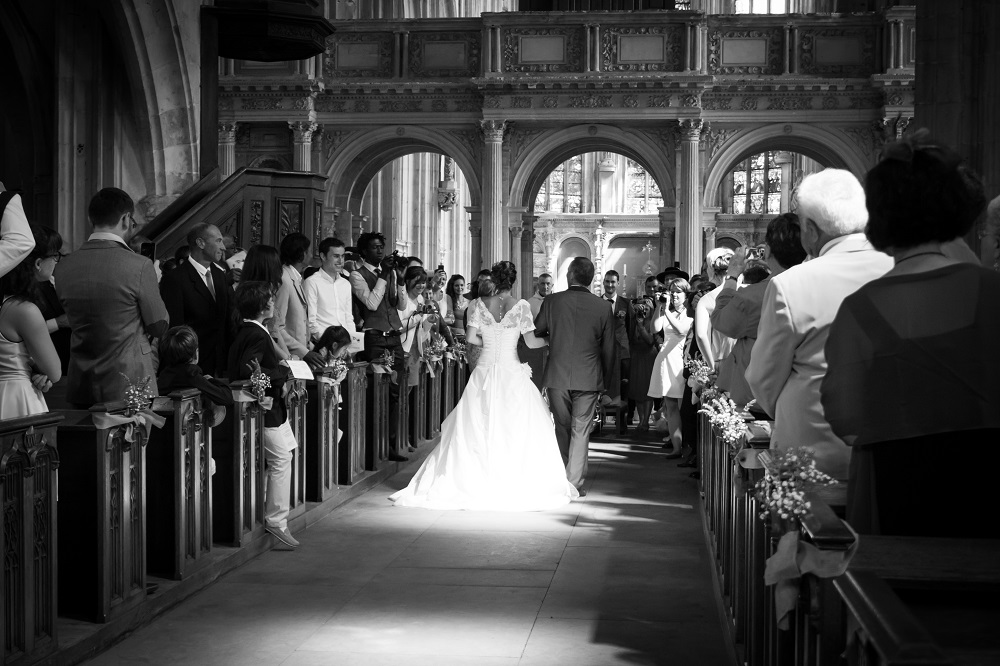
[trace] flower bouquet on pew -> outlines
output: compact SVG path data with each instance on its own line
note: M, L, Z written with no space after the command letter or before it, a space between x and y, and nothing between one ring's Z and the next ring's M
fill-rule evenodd
M326 362L326 367L330 369L332 373L331 379L334 384L340 384L346 377L348 370L348 364L341 358L331 358Z
M710 399L701 401L703 405L699 412L707 415L713 427L728 446L732 455L737 455L744 445L746 436L749 432L742 412L730 397L720 392L716 392Z
M375 358L370 361L370 365L373 372L377 374L390 374L390 379L393 383L397 383L397 374L394 369L395 361L395 356L391 350L386 349L381 357Z
M147 376L135 384L125 373L119 373L125 378L127 385L123 397L124 409L122 414L107 412L96 412L91 415L96 428L104 430L119 427L124 427L124 439L129 442L134 442L137 433L148 439L151 428L161 428L165 423L165 418L153 412L152 407L156 396L150 388L151 377Z
M141 380L134 384L128 376L123 373L118 373L126 379L127 385L123 399L125 406L125 416L130 417L150 409L156 396L150 388L151 376L146 376Z
M251 372L250 380L251 390L258 402L264 410L270 410L273 404L273 398L266 395L266 390L271 387L270 377L263 372L257 359L252 359L249 365Z
M444 355L446 351L446 344L444 338L438 333L432 332L429 341L424 345L421 356L421 361L427 365L429 376L434 377L436 372L440 372L442 368Z
M690 359L684 364L689 373L688 384L692 389L693 401L696 405L699 401L703 403L717 396L719 392L716 387L716 375L711 372L705 362L700 359Z
M836 480L817 469L813 451L803 446L789 449L764 451L758 456L764 467L764 476L756 485L757 498L763 508L760 518L765 519L769 514L786 521L799 521L811 512L811 502L805 497L808 493L823 487L838 484Z
M456 340L451 347L448 347L446 351L446 355L460 363L466 362L467 356L467 347L465 343Z

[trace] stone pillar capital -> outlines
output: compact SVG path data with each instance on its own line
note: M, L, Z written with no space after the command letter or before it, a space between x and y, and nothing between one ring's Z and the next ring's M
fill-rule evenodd
M318 129L317 123L309 121L289 121L288 125L293 134L293 139L295 143L310 143L314 132Z
M480 121L480 125L484 138L487 143L502 143L505 132L510 129L511 125L507 121L488 119Z
M234 122L220 122L218 125L218 139L220 143L231 143L235 144L237 131L239 127L238 123Z
M699 141L704 124L703 120L699 118L688 118L679 121L680 135L683 141L695 142Z

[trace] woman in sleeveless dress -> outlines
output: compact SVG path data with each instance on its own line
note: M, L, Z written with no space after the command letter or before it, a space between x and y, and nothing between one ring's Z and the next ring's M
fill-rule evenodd
M465 296L465 280L462 275L454 274L449 278L445 291L446 312L444 320L451 328L453 334L456 338L460 337L464 340L466 328L466 312L470 302Z
M545 346L545 341L534 336L534 326L529 303L511 296L510 289L516 277L515 265L505 260L493 267L492 279L497 288L496 294L471 303L468 310L467 343L483 347L479 361L458 404L442 425L441 443L428 456L407 487L392 496L397 505L441 509L516 511L544 510L566 504L579 494L567 479L549 410L530 378L530 369L517 358L517 340L522 337L531 349Z
M651 324L653 333L662 334L663 342L655 360L648 395L652 398L663 398L663 412L667 422L668 433L664 440L671 450L665 457L670 458L680 457L682 441L680 411L680 401L683 396L686 383L684 377L683 343L693 321L687 315L685 300L689 286L686 280L675 278L668 283L667 290L668 303L659 302L653 314Z
M51 271L57 260L56 255L45 254L47 245L40 248L36 245L36 249L16 267L0 279L0 289L3 299L0 305L0 419L24 417L49 411L42 393L31 383L32 374L44 374L49 382L56 383L61 377L61 364L44 319L35 301L37 295L36 264ZM33 371L32 364L38 369Z

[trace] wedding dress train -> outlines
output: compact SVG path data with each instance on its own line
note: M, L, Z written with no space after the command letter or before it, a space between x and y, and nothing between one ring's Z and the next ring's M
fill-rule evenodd
M458 404L442 425L441 441L425 460L407 487L391 496L396 505L450 510L537 511L564 505L579 494L568 481L556 440L551 414L532 381L529 366L520 363L517 354L517 338L534 327L529 304L521 299L498 323L482 302L477 301L468 309L469 325L479 328L484 349Z

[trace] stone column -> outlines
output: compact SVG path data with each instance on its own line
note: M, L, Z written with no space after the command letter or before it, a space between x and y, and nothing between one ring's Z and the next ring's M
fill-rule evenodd
M236 169L235 155L236 135L238 127L237 123L233 122L220 122L218 126L218 157L221 176L223 180L229 177Z
M525 214L522 217L520 256L518 269L521 283L521 294L523 298L529 298L533 293L534 263L534 226L538 216Z
M477 206L466 206L465 208L469 216L470 244L470 273L467 282L475 280L476 274L483 268L482 247L482 232L483 228L482 213L482 208Z
M316 123L308 121L296 121L288 123L293 135L293 168L295 171L308 172L312 170L311 164L312 150L312 136L317 127Z
M677 222L677 243L676 258L680 261L682 269L690 274L697 273L702 263L700 187L699 142L702 126L702 119L685 119L680 121L681 147L680 197L678 202L679 214Z
M717 227L704 227L704 253L706 254L716 248L716 243Z
M661 271L668 267L672 267L676 260L674 242L676 209L673 207L658 207L659 223L659 255L657 267L658 271Z
M780 212L786 212L790 210L790 203L792 187L792 154L786 151L782 151L775 154L775 164L781 167L781 193ZM725 202L722 209L725 210Z
M502 152L503 136L507 126L506 121L482 120L481 125L484 134L485 146L483 157L483 195L482 218L482 243L481 266L488 267L504 258L504 237L507 233L503 212Z

